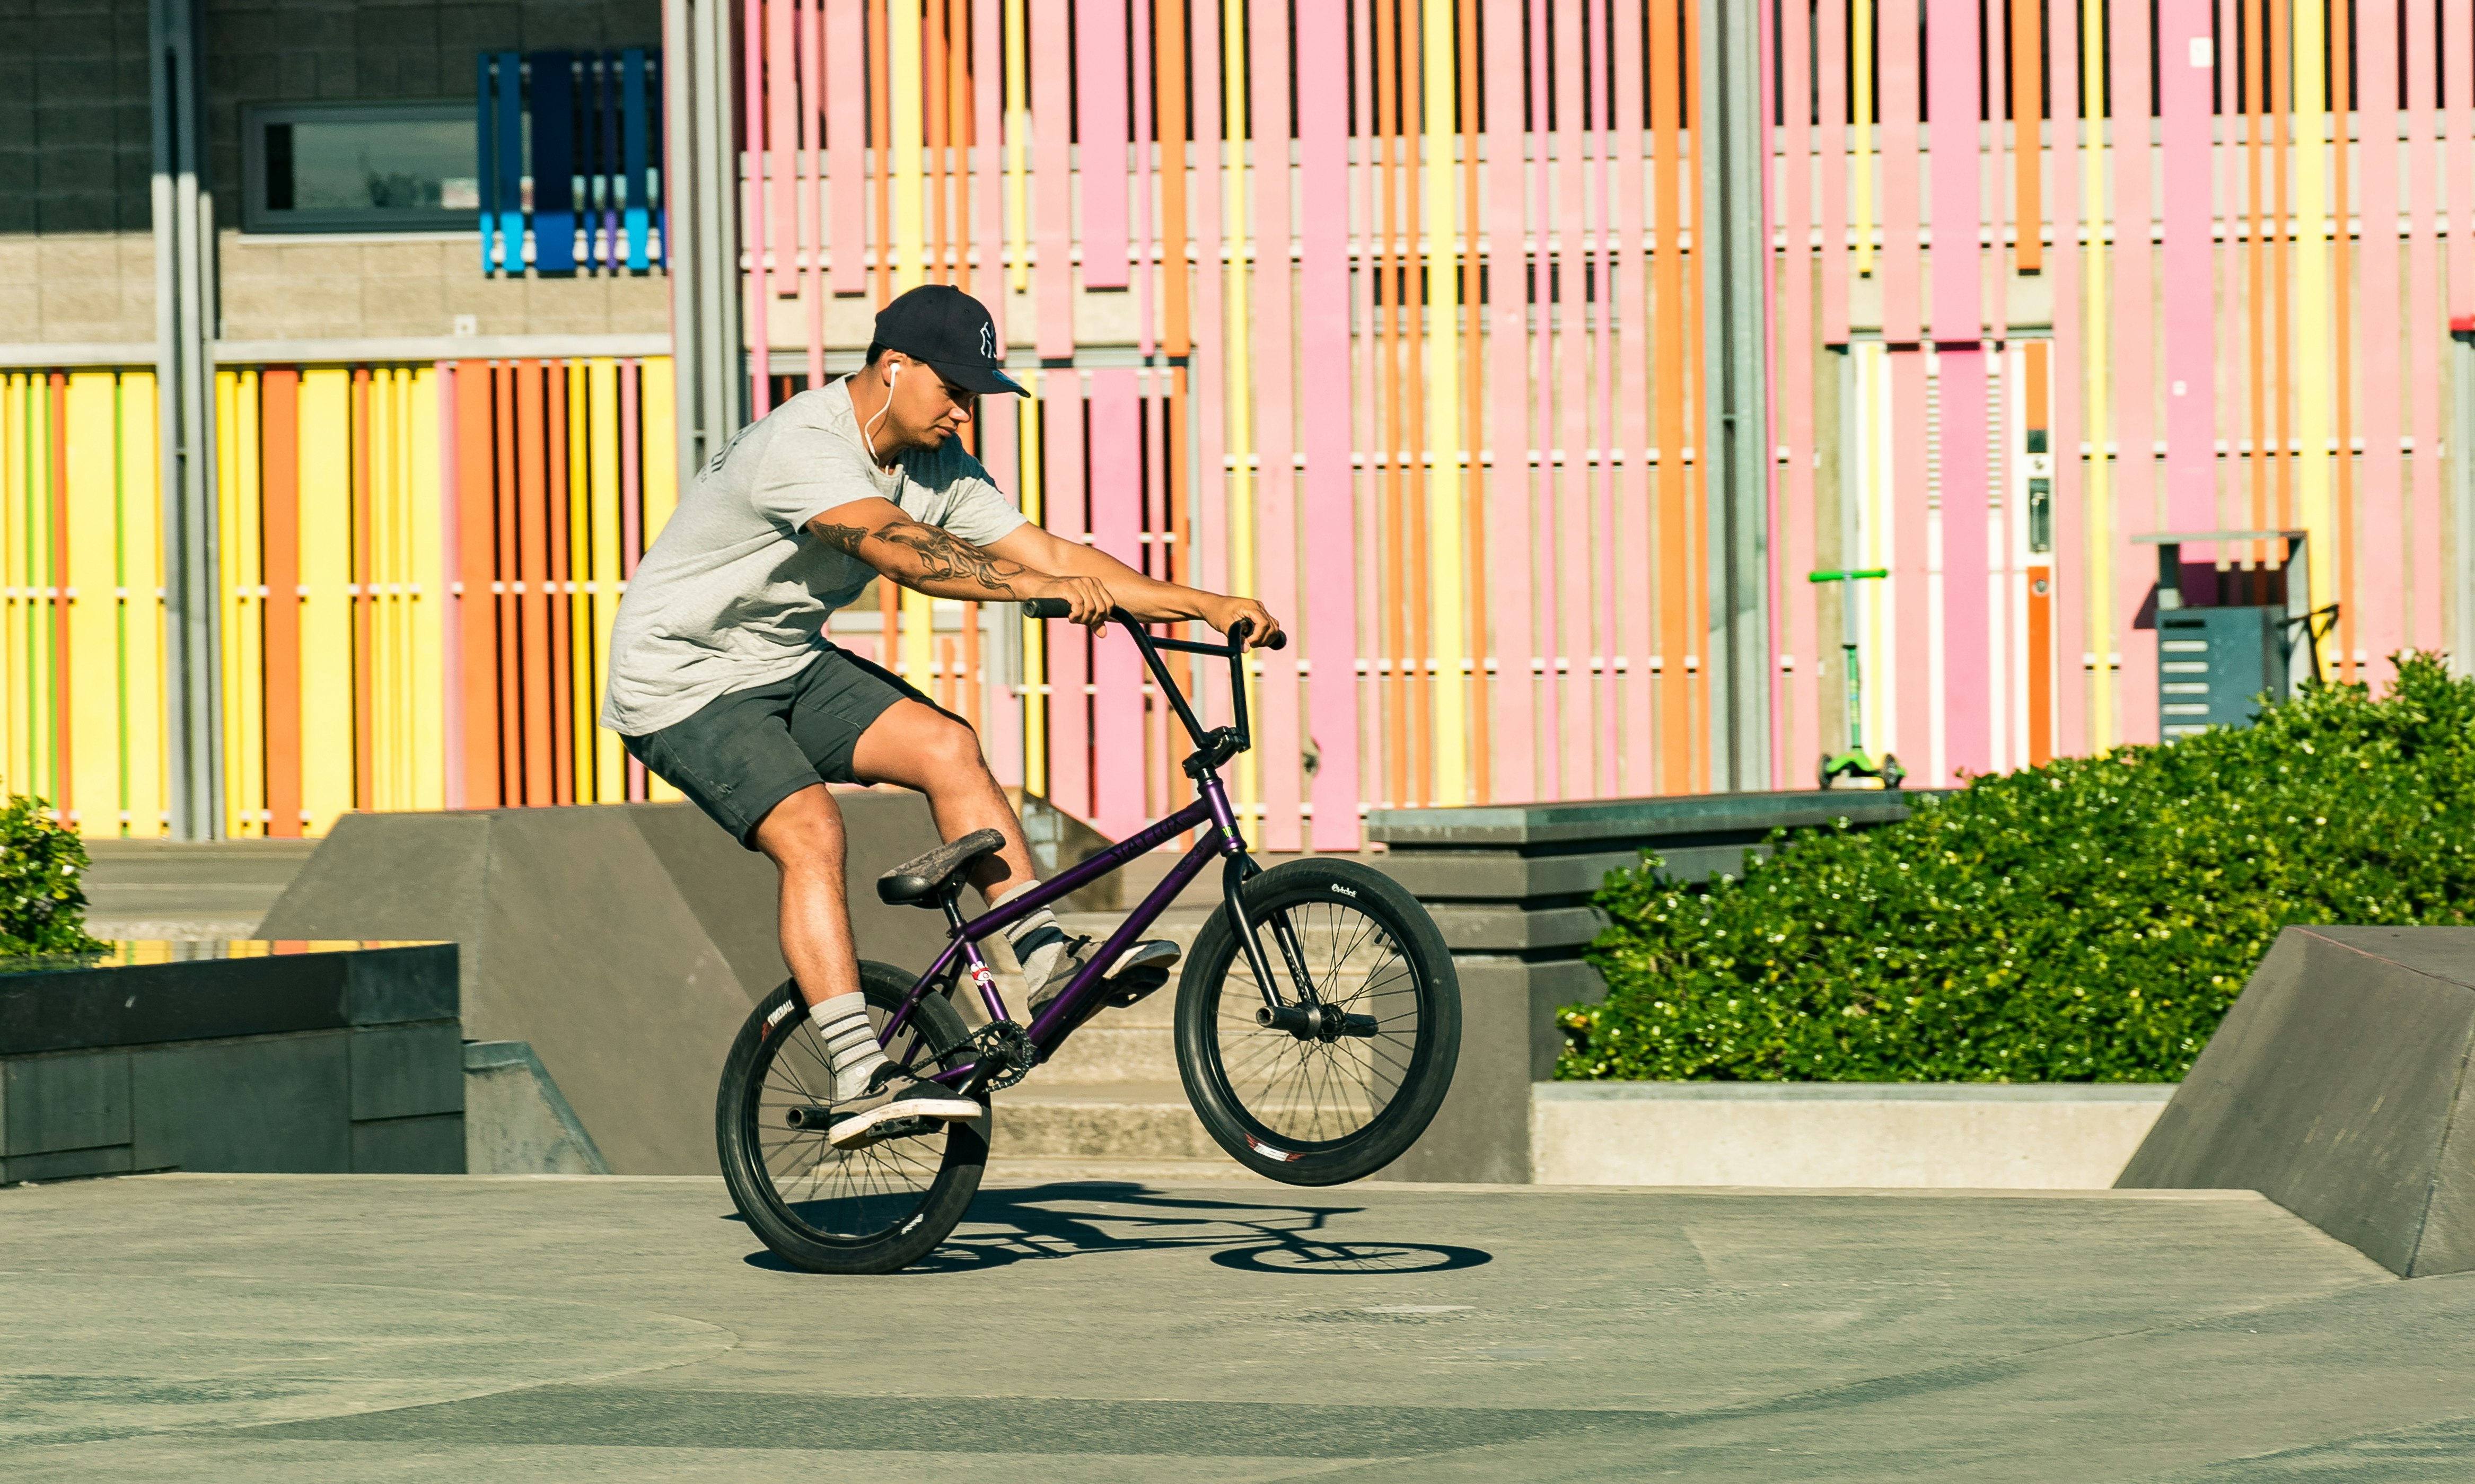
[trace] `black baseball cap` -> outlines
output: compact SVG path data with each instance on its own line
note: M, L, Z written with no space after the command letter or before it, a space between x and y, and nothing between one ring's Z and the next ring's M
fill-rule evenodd
M1004 373L992 314L979 301L949 284L920 284L887 304L876 316L873 341L929 365L953 385L979 394L1025 393L1023 388Z

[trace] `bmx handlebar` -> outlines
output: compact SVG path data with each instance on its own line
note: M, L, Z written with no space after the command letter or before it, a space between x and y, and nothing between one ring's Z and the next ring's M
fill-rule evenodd
M1203 756L1211 759L1212 765L1251 747L1251 731L1242 664L1252 627L1245 620L1233 624L1223 643L1213 644L1151 635L1142 621L1120 608L1112 607L1108 619L1124 626L1135 640L1162 693L1170 702ZM1194 713L1185 693L1171 678L1161 657L1162 649L1228 659L1235 726L1207 732ZM1066 599L1044 598L1024 601L1021 605L1027 617L1038 619L1066 618L1071 612ZM1276 631L1263 647L1275 650L1287 648L1287 634Z

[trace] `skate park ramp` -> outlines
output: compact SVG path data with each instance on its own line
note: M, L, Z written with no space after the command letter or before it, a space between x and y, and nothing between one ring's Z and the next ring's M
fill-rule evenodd
M2284 930L2117 1183L2118 1188L2232 1188L2255 1190L2406 1277L2475 1271L2475 1111L2464 1076L2475 1042L2475 928L2291 927Z
M714 1173L713 1107L723 1059L752 1004L787 978L776 936L776 871L685 803L346 815L278 901L259 930L264 938L451 939L460 945L464 1035L478 1041L527 1041L615 1174L668 1175ZM846 825L853 924L862 957L924 969L943 937L936 913L878 903L870 884L879 872L938 843L926 801L917 794L869 791L838 794Z

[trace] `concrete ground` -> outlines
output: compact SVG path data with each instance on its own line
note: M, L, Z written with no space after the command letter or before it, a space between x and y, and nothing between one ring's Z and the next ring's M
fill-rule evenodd
M715 1180L570 1178L253 1177L154 1176L0 1191L0 1477L14 1479L731 1479L1101 1481L1744 1479L1906 1480L2462 1480L2475 1475L2475 1276L2402 1281L2258 1198L2244 1193L1935 1194L1588 1191L1532 1188L1048 1185L992 1189L933 1261L894 1277L828 1279L783 1270L746 1233Z

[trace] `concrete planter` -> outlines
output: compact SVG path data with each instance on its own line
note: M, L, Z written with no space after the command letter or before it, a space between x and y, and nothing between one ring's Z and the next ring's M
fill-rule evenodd
M1538 1083L1532 1094L1532 1179L1539 1183L1586 1185L2092 1189L2111 1187L2175 1091L2174 1084L2029 1083Z

